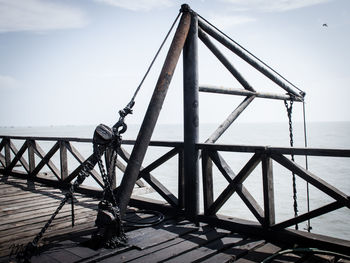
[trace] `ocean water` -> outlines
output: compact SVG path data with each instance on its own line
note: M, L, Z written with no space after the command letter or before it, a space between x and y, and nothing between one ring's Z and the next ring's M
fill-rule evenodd
M288 123L235 123L216 143L231 144L289 147ZM350 122L324 122L320 123L307 123L307 141L308 147L317 148L333 148L350 149ZM347 195L350 196L350 158L320 157L308 157L309 169L312 173L328 183L334 186ZM294 216L293 207L292 176L290 171L273 161L276 222L279 222ZM91 138L94 130L95 126L52 126L50 127L0 127L0 135L42 136L57 137L76 137ZM350 225L348 221L350 217L350 209L343 208L311 220L312 232L350 240ZM155 177L177 196L177 179L178 159L174 157L152 172ZM231 216L256 221L254 217L235 193L219 211L219 213ZM160 140L179 141L183 140L182 125L158 125L155 129L152 140ZM261 206L263 206L263 200L261 170L261 165L259 165L245 181L244 185ZM230 153L222 152L223 157L235 173L239 172L253 154L247 153ZM309 184L309 202L312 210L332 202L334 200ZM305 181L298 177L296 181L297 188L298 206L299 214L307 212L307 186ZM166 152L171 148L159 147L149 147L142 166L146 166ZM214 165L214 199L218 196L228 184L226 180ZM304 147L304 140L303 125L299 123L294 123L294 147ZM200 124L200 142L204 142L217 127L213 124ZM83 156L88 157L92 152L92 146L88 143L73 143ZM139 129L139 125L129 125L127 131L124 135L123 139L135 139ZM41 141L40 146L46 151L52 146L52 142ZM305 157L297 155L296 160L299 165L305 166ZM72 170L79 164L70 157L69 162L69 170ZM157 193L149 193L147 197L162 199ZM92 186L98 186L90 177L85 183ZM59 156L54 156L54 162L59 168ZM308 225L304 222L298 225L302 231ZM117 178L119 183L122 176L121 172L117 171ZM126 149L131 152L133 146L126 145ZM20 146L21 141L13 142Z

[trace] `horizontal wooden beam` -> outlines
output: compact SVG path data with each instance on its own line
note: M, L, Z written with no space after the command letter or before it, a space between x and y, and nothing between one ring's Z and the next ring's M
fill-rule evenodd
M199 87L199 91L202 92L212 93L223 94L231 95L246 96L255 96L258 98L262 98L280 100L287 100L302 101L299 97L291 96L287 94L279 94L263 92L252 91L245 89L231 88L219 86L205 85L200 85Z
M302 155L313 156L344 157L350 157L350 150L348 149L334 149L314 148L300 148L280 147L268 147L267 150L271 153L275 153L293 155Z
M0 137L2 140L0 143L0 148L1 148L6 144L7 140L11 139L16 140L21 140L42 141L61 141L61 140L65 141L74 142L91 143L91 145L93 141L92 138L87 138L65 137L42 137L24 136L8 136L0 135ZM181 147L183 146L183 142L175 141L151 141L149 145L151 146L164 147ZM122 145L133 145L135 144L135 140L122 140Z
M240 152L248 152L252 153L259 152L264 152L268 154L272 154L275 153L280 154L297 155L318 156L341 157L350 157L350 149L335 149L313 148L303 148L281 147L258 146L246 145L219 144L209 143L198 143L197 145L198 149L202 150L204 149L212 151L217 151Z
M0 138L5 138L17 140L24 140L43 141L59 141L61 140L79 142L92 142L92 139L88 138L67 137L52 137L34 136L8 136L0 135Z
M350 157L350 149L312 148L304 148L276 147L270 147L259 145L255 146L251 145L242 145L202 143L197 144L198 149L203 149L223 151L242 152L246 152L267 151L271 153L291 154L298 155L318 156L341 157ZM73 142L87 142L92 143L92 139L86 139L63 137L37 137L15 136L0 136L3 139L0 144L4 147L6 143L6 140L14 139L18 140L41 141L39 140L48 141L58 141L63 140ZM166 147L183 147L183 142L177 141L152 141L149 146ZM133 140L123 140L121 145L132 145L136 142Z

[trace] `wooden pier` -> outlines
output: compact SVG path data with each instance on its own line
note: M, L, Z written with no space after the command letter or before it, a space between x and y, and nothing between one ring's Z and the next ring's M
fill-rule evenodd
M293 148L292 120L291 115L293 102L304 102L305 93L299 89L216 28L186 5L182 5L180 20L136 141L121 140L121 134L127 129L123 119L131 112L139 86L129 104L121 111L119 121L111 128L105 125L98 126L92 139L12 136L0 136L0 260L5 262L11 259L10 252L29 243L49 220L50 225L35 245L40 245L39 254L31 257L32 262L244 262L260 262L274 255L273 262L350 262L350 241L310 233L291 228L301 223L341 208L350 209L349 193L344 193L293 159L298 156L350 158L350 149L336 149ZM219 138L255 98L284 100L289 118L291 147L279 147L215 144ZM178 60L183 52L184 72L184 142L150 141ZM244 96L246 97L203 144L199 142L198 91ZM96 229L95 224L98 203L103 195L104 201L120 208L120 217L114 212L114 220L121 217L126 223L127 244L116 249L96 248L89 240ZM198 85L198 38L202 41L241 85L242 89ZM282 95L256 91L212 42L213 38L285 91ZM274 171L274 162L292 175L293 181L294 216L277 221L276 214L275 178L282 175ZM297 213L295 177L310 185L331 200L303 213ZM218 213L235 193L254 217L254 222ZM177 166L165 174L177 182L177 187L169 189L152 172L172 158L176 158ZM262 200L256 200L244 185L246 179L260 167ZM226 153L244 153L249 159L236 171L231 168ZM147 151L153 147L165 149L165 153L147 165L143 162ZM163 201L147 200L137 195L151 190L158 194ZM164 214L164 221L154 224L149 224L158 217L141 211L147 209ZM78 149L79 144L88 144L93 153L85 157ZM218 193L214 191L217 187L214 175L224 181L224 189ZM142 228L128 224L127 219L150 223ZM81 184L87 177L91 178L99 188L92 188ZM116 183L116 168L122 171L123 176L120 183ZM131 154L125 150L125 145L132 146ZM58 214L54 213L57 206L63 208ZM65 203L74 196L74 204ZM102 156L105 160L105 171ZM99 172L95 167L98 163Z
M270 256L284 249L290 248L289 244L283 241L275 242L268 241L258 236L249 236L204 223L195 224L188 221L181 216L168 212L163 222L157 225L143 228L127 227L128 246L112 249L96 249L89 247L90 234L95 230L94 222L97 212L98 199L77 194L75 207L76 223L73 229L71 225L71 216L70 205L62 211L45 235L42 241L40 253L32 258L32 262L60 262L64 263L71 262L215 262L260 262ZM0 187L1 192L0 229L0 262L7 262L11 259L10 254L11 247L15 244L19 245L31 241L55 209L63 196L62 191L39 183L13 177L1 176ZM303 253L288 253L278 257L278 261L272 262L333 262L336 257ZM350 262L345 260L337 262Z
M170 147L169 151L140 171L140 176L165 198L163 202L141 198L137 193L143 193L144 183L140 182L135 187L135 192L130 201L128 209L149 209L164 212L166 220L158 225L138 229L127 227L128 245L115 250L107 249L93 249L85 246L94 230L97 206L102 190L81 186L75 196L76 201L74 206L75 226L71 227L71 207L68 203L58 215L42 239L43 248L41 254L33 258L33 262L155 262L160 261L187 262L258 262L282 250L297 247L312 247L329 250L348 255L350 250L350 241L342 240L290 229L286 227L348 205L348 198L338 190L315 177L311 172L297 171L297 167L290 167L320 189L333 195L336 201L295 218L281 222L268 223L261 212L258 223L220 215L216 213L216 206L223 202L221 197L210 201L212 192L209 169L203 169L205 192L205 211L197 216L194 222L186 221L188 217L182 207L181 194L184 192L180 183L177 198L151 174L152 170L178 154L179 170L176 176L183 176L181 165L182 155L182 142L152 142L149 146ZM82 165L74 169L69 169L72 159L67 157L67 150L82 164L85 160L73 145L78 142L92 143L89 139L68 138L16 137L3 136L0 145L0 172L1 176L0 187L0 253L2 262L8 261L11 248L15 245L24 245L33 239L53 213L62 199L69 183L68 179L72 180ZM257 159L256 153L260 151L260 156L283 154L289 154L291 150L296 154L349 157L349 150L285 148L274 148L251 146L204 144L197 144L198 148L202 149L202 157L203 167L208 167L208 160L212 160L224 174L232 171L218 152L229 151L253 153L252 158L256 166ZM350 262L333 256L316 255L308 253L289 254L278 257L279 262ZM45 152L40 146L45 141L54 145ZM130 155L121 147L120 156L127 161ZM55 152L59 153L60 165L55 164L52 158ZM232 181L227 189L242 191ZM264 210L255 202L251 209L260 211ZM94 174L96 182L100 182L100 176L96 170ZM117 164L120 169L125 169L121 162ZM15 145L19 143L22 145L19 151ZM263 175L273 174L263 170ZM48 172L40 172L45 166ZM250 196L248 192L244 190L244 196ZM127 145L135 141L125 141ZM29 158L33 153L37 158ZM274 204L267 200L269 206ZM62 144L66 147L55 147ZM273 157L278 161L282 158ZM273 215L268 216L273 219Z

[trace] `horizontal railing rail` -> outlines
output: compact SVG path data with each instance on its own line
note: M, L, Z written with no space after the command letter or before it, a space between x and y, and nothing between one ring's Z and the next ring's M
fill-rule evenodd
M276 230L284 229L313 218L326 214L343 207L350 209L350 199L348 194L341 191L290 159L287 155L342 157L346 158L350 157L350 150L344 149L298 148L216 144L206 143L196 144L197 149L201 151L202 174L203 188L204 215L213 217L226 204L234 193L238 195L254 216L262 228ZM46 137L0 136L0 173L5 174L21 175L33 179L38 179L44 166L48 167L54 177L50 179L62 185L70 184L77 176L85 163L91 156L84 158L72 143L92 143L91 139L74 138ZM184 193L183 142L154 141L150 143L150 147L165 147L170 149L146 166L141 168L137 179L142 179L151 187L171 206L181 210L184 206ZM277 223L275 213L275 200L273 162L277 163L327 195L334 200L320 207ZM177 173L178 185L177 194L172 192L151 173L166 162L175 157L178 161ZM261 165L263 200L262 206L243 184L259 164ZM248 153L252 155L236 175L233 170L223 156L223 152ZM116 167L124 172L130 156L123 146L132 145L136 142L132 140L124 140L118 153L120 157L117 161ZM214 191L213 168L214 164L227 182L226 188L214 199ZM103 181L98 171L92 170L91 175L98 185L103 186ZM75 169L69 170L69 163L68 152L79 164ZM52 143L47 151L43 150L40 145L44 141ZM51 158L58 152L59 156L59 166L55 165ZM144 183L139 180L137 183L139 187L145 187ZM18 172L18 167L22 168L23 172Z

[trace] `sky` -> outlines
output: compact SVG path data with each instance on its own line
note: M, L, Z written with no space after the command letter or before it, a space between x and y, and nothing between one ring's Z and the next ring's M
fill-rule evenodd
M173 0L0 0L0 126L27 126L113 124L118 120L118 111L128 103L146 71L152 59L179 11L182 1ZM350 65L350 0L188 0L190 7L277 71L306 93L305 101L307 121L350 121L350 77L349 73ZM242 87L199 40L199 83L234 88ZM200 123L221 123L245 97L201 93L199 99ZM256 98L237 121L243 122L287 122L287 116L283 101L260 99ZM182 56L178 64L159 118L159 123L183 123L182 91ZM137 96L133 115L127 117L127 123L141 123L156 83L171 40L171 35ZM237 56L215 42L231 62L256 90L284 94L283 90L248 65ZM293 117L295 121L302 121L302 103L295 103Z

